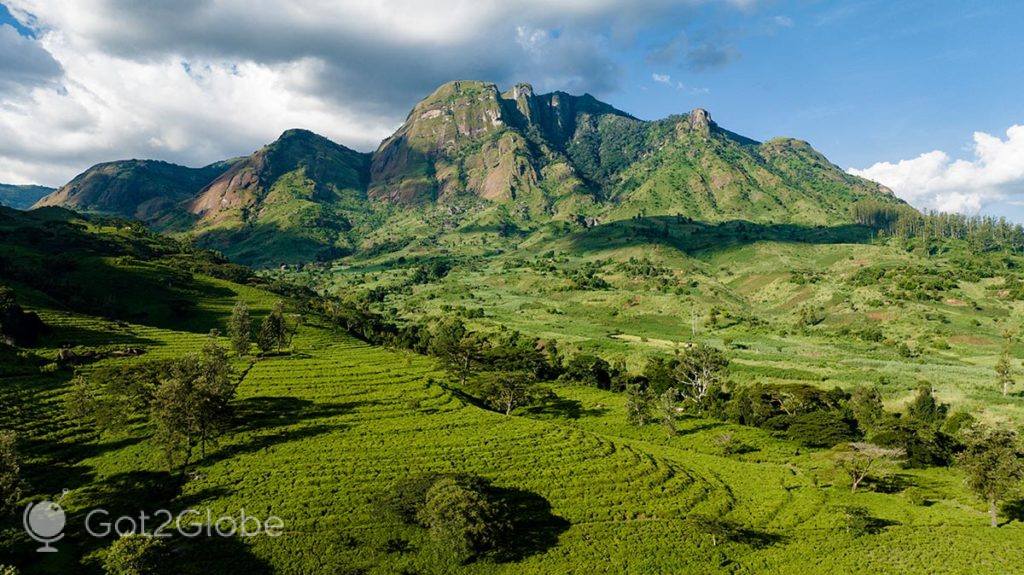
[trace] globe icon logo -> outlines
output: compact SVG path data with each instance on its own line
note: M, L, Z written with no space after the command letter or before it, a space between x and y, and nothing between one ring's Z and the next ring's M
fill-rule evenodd
M31 503L26 507L23 517L23 524L29 536L38 542L43 543L42 547L38 548L36 552L57 552L56 548L50 545L64 537L62 532L66 524L66 519L64 511L60 505L51 501L45 500L37 503Z

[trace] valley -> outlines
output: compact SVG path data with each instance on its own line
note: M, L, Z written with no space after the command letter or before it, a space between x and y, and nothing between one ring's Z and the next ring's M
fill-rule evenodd
M455 80L427 95L375 152L360 152L303 129L292 129L250 155L191 168L154 160L122 160L95 165L25 211L0 207L0 461L0 573L151 573L848 573L1010 573L1021 571L1023 453L1015 431L1023 424L1024 228L1002 218L919 212L883 186L840 170L805 142L783 137L760 142L719 127L704 109L647 122L584 94L535 94L531 86ZM281 537L92 537L85 528L89 511L99 508L122 512L204 509L216 517L244 510L284 521ZM68 518L59 553L39 554L15 511L46 498L58 502Z

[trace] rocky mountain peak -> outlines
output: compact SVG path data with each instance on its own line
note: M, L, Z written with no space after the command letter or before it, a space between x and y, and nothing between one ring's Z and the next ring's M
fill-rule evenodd
M700 108L695 108L688 115L688 122L689 128L693 131L704 135L708 135L715 124L712 120L710 114L707 110Z

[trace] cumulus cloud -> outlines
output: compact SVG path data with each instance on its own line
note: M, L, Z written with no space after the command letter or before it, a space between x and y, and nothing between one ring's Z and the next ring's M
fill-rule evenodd
M652 76L653 81L660 83L667 84L671 84L671 76L667 74L663 74L653 73Z
M49 84L58 80L62 72L61 66L38 42L20 35L11 25L0 25L0 93L20 92L33 87Z
M156 157L195 166L251 151L289 127L306 127L356 149L372 149L400 123L413 104L437 85L452 79L486 79L506 86L517 81L531 81L539 91L559 89L603 95L615 90L620 73L613 56L618 31L663 22L710 0L627 2L623 0L570 0L556 4L541 0L493 2L390 0L297 0L285 3L268 0L157 0L149 3L120 0L4 0L16 20L34 31L33 38L22 37L9 27L0 27L0 181L60 184L93 163L124 157ZM751 10L753 0L725 0L724 4Z
M849 169L850 173L876 181L894 190L896 194L917 207L966 213L976 213L987 204L1002 201L1015 202L1024 197L1024 125L1015 125L1007 129L1005 139L982 132L975 132L973 136L973 159L953 159L947 153L937 150L922 154L915 158L894 162L880 162L864 169Z

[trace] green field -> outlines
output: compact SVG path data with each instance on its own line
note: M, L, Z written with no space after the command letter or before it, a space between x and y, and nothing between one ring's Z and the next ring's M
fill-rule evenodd
M698 419L684 419L679 437L669 438L659 426L636 428L625 424L621 395L589 388L558 386L561 408L508 417L468 404L440 384L445 380L428 358L368 346L311 318L296 337L293 354L235 364L244 375L239 391L240 426L195 467L190 480L181 485L167 472L141 426L124 435L106 436L70 424L60 415L67 374L8 378L2 389L4 404L23 407L4 410L2 424L25 433L26 468L34 496L53 496L70 489L62 501L69 513L68 537L58 555L32 556L26 535L12 528L5 537L3 554L15 557L27 573L70 573L77 557L103 545L82 535L83 513L97 506L129 510L143 502L150 508L209 507L216 514L246 512L279 515L287 524L285 535L232 544L212 544L182 557L182 572L312 572L707 573L764 572L1005 573L1018 571L1024 531L1017 520L996 531L987 527L983 506L964 490L959 474L945 470L902 471L900 479L925 491L928 505L917 505L899 493L850 493L846 483L835 475L822 452L803 449L755 429ZM437 559L422 531L386 520L377 504L395 481L425 471L475 472L516 493L531 516L529 544L515 557L454 566ZM56 347L67 333L91 333L91 346L128 341L146 348L145 358L172 357L200 344L202 334L126 324L115 327L98 319L52 311L43 316L56 330L47 348ZM235 297L242 297L261 312L274 300L269 294L211 279L198 279L223 297L209 303L206 313L223 318ZM723 517L744 526L746 539L715 545L686 521L694 513ZM887 526L877 534L855 537L845 531L841 508L861 504ZM755 450L735 457L719 455L714 438L731 431Z

